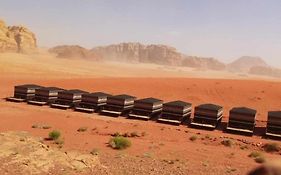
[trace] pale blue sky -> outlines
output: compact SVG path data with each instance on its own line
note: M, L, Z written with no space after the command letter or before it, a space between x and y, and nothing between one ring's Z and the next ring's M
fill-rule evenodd
M96 46L124 42L141 42L147 44L158 43L174 46L180 51L189 55L208 56L215 57L225 62L229 62L243 55L262 56L268 63L281 67L281 0L0 0L0 17L9 25L23 24L35 32L38 38L38 45L44 47L50 47L61 44L77 44L89 48Z

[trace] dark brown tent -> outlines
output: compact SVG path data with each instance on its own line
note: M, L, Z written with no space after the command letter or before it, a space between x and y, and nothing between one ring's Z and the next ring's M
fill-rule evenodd
M236 108L232 108L229 113L229 120L227 128L226 127L227 131L231 131L236 132L248 134L253 134L255 126L256 119L256 115L257 111L253 109L245 107L234 107Z
M181 101L171 101L173 102L164 103L162 112L158 120L160 122L171 123L175 124L179 124L191 116L192 104L190 103L185 102Z
M42 106L43 105L50 104L55 101L58 97L58 93L64 91L64 89L56 87L43 87L45 88L36 89L35 91L35 95L33 99L29 100L28 101L29 104L38 105Z
M51 105L51 107L55 108L66 109L73 107L78 103L80 102L83 94L87 94L88 92L77 89L73 89L71 90L67 90L59 92L58 91L58 96L57 100L54 101Z
M281 111L271 111L269 112L268 113L268 118L266 130L266 135L269 136L279 138L281 138Z
M38 85L32 84L25 84L23 85L19 85L14 87L14 96L12 97L7 98L7 101L19 102L23 102L31 99L34 98L35 94L35 90L38 89L42 88L43 87Z
M201 127L206 128L215 129L217 126L221 121L223 114L223 107L215 104L203 104L195 107L194 117L191 123L191 126L197 127Z
M147 120L151 119L151 118L156 116L160 114L162 110L163 102L164 101L154 98L145 98L143 99L137 100L134 102L134 106L131 113L129 115L130 118L140 119Z
M102 106L106 105L107 99L107 98L112 95L106 93L100 92L93 92L95 93L83 94L82 95L81 102L80 102L75 106L75 110L85 112L95 112L99 111L102 107Z
M101 113L111 115L117 116L128 113L133 108L134 102L136 98L136 97L125 94L120 94L122 95L109 96L107 99L106 105L102 107L101 112Z

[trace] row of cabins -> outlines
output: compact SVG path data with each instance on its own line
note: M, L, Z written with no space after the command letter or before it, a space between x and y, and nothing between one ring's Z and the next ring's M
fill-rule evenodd
M136 97L124 94L120 95L112 95L101 92L89 93L78 89L66 90L55 87L44 87L32 84L15 86L13 97L7 98L8 101L21 102L26 101L30 104L39 105L49 105L54 108L59 108L64 109L73 108L78 111L89 112L98 112L102 114L115 116L126 115L130 118L146 120L156 120L159 122L176 124L180 124L190 119L191 117L192 105L193 104L181 101L174 101L165 103L161 100L154 98L137 99ZM254 132L256 121L256 110L244 107L235 107L230 110L229 115L229 119L226 130L229 131L244 133L252 135ZM223 107L215 104L203 104L195 107L194 116L190 123L190 126L214 129L220 124L223 116ZM281 111L272 111L268 113L268 118L266 130L266 135L269 136L281 138Z

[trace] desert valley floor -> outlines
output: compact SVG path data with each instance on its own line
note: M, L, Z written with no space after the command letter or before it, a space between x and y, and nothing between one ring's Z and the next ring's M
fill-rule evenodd
M216 78L216 73L201 72L206 76L198 77L200 73L172 68L166 71L164 67L154 66L133 68L127 65L123 65L100 63L89 63L85 61L56 60L48 57L38 58L32 56L23 61L20 55L1 55L0 74L1 83L0 88L0 132L5 133L13 131L25 131L29 133L29 137L46 138L51 130L55 129L60 130L65 143L58 151L65 152L77 151L82 154L88 154L94 149L98 150L98 155L94 156L99 162L98 166L81 170L62 168L56 166L46 170L43 164L21 164L21 162L12 162L6 166L0 165L1 174L24 174L31 171L31 165L40 170L38 174L169 174L245 174L251 169L259 165L253 159L247 156L253 151L261 151L269 161L280 158L280 152L274 153L266 153L260 148L261 143L281 142L275 140L263 139L258 131L255 136L250 137L225 133L220 130L210 131L190 128L184 125L176 126L156 123L152 121L146 121L130 120L123 117L115 118L94 114L90 114L53 109L46 106L42 107L8 102L3 99L13 94L13 86L18 84L33 83L45 86L56 86L68 89L76 88L92 92L97 91L102 91L113 94L127 93L138 97L155 97L165 101L180 100L191 102L193 106L203 103L216 103L224 106L224 115L223 122L227 122L229 109L236 106L245 106L257 109L258 113L257 117L259 130L264 130L268 110L281 110L281 82L277 80L269 80L253 77L240 77L232 75L221 75ZM115 132L124 133L138 132L139 137L128 138L133 142L131 147L122 151L114 150L107 146L108 141ZM233 140L233 145L229 148L220 143L225 139ZM50 149L57 149L57 145L43 139L42 144L50 145ZM33 128L32 125L44 125L52 127L48 129ZM86 132L76 132L79 127L88 127ZM0 160L7 161L12 157L4 157L0 155ZM192 141L188 138L196 135L198 140ZM68 62L67 67L61 63Z

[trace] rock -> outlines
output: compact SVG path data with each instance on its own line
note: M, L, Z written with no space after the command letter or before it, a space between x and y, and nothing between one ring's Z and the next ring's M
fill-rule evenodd
M185 56L185 57L182 62L182 66L186 67L190 67L200 69L220 70L224 70L225 68L225 64L219 61L214 58L207 58L192 56Z
M5 22L1 20L0 21L0 52L10 52L8 51L17 52L28 52L33 50L37 48L36 39L35 35L30 30L25 27L21 26L6 26Z

